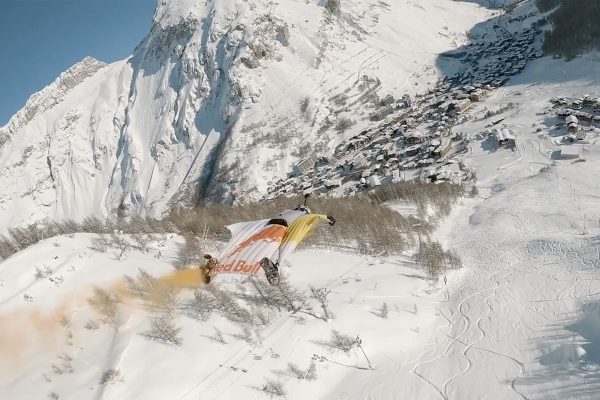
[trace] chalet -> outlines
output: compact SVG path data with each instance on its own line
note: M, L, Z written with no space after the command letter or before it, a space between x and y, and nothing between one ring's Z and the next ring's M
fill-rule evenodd
M422 146L421 144L418 144L411 146L404 149L404 152L405 156L410 157L415 156L419 153Z
M580 157L580 150L579 146L564 146L560 151L560 157L563 159L576 159Z
M470 94L470 98L471 102L480 102L485 100L488 96L488 92L484 90L478 89L477 89Z
M423 143L424 135L419 131L415 131L405 137L405 143L412 145L416 144L420 144Z
M578 141L582 141L586 140L586 132L582 130L579 130L575 135L575 139Z
M569 115L566 119L565 122L567 126L567 130L571 133L575 133L579 130L579 126L578 125L579 121L577 117L573 115Z
M341 179L328 179L330 180L325 180L323 184L327 189L331 189L340 187L342 184L342 183Z
M293 177L296 177L307 174L309 171L313 169L316 162L317 162L317 158L314 154L312 156L299 162L299 163L294 166L290 175Z
M374 187L381 186L381 182L378 176L376 175L372 175L367 178L367 185L370 187Z
M445 157L450 151L452 147L451 144L451 140L446 137L442 139L441 143L433 152L433 156L439 158Z
M499 145L504 146L511 147L515 146L516 142L514 136L510 130L506 128L501 128L503 129L494 129L494 134L499 144Z
M313 186L312 182L308 181L303 183L302 182L301 188L304 190L311 188Z

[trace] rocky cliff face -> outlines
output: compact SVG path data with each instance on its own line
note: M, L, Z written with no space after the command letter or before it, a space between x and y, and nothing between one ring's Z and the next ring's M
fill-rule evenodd
M368 126L370 119L403 94L421 91L439 79L433 65L437 54L467 41L463 32L490 12L472 4L449 1L426 0L397 5L373 0L322 1L210 0L159 1L150 32L127 60L107 65L87 57L29 100L0 132L0 227L4 229L46 219L80 219L90 215L107 217L116 213L158 216L174 204L192 205L205 200L224 201L259 198L271 178L285 175L294 162L314 154L326 155L347 135Z

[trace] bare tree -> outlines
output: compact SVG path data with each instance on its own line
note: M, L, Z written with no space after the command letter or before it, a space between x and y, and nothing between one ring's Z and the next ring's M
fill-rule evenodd
M213 311L218 307L214 298L205 294L201 289L194 290L194 298L187 302L186 306L184 307L186 314L190 317L198 320L205 321L209 319Z
M181 328L176 326L174 320L164 317L156 317L151 320L151 326L150 330L142 335L162 343L177 346L182 346L183 341L180 335L181 333Z
M379 316L384 319L387 319L389 314L387 303L384 302L381 307L379 311Z
M93 250L97 252L102 253L106 252L111 246L111 241L109 236L105 235L100 235L92 239L91 248Z
M243 325L241 333L232 334L232 336L238 339L242 340L251 345L254 345L255 343L254 335L248 326L244 326Z
M98 287L94 287L94 296L87 301L92 307L104 317L102 321L115 327L118 325L118 306L121 301L118 296Z
M327 341L318 341L317 343L325 347L335 350L341 351L347 353L351 350L357 346L357 341L354 337L347 335L343 334L336 330L332 330L330 339Z
M312 360L307 369L302 369L296 364L292 363L288 363L286 370L281 370L275 371L275 374L283 376L287 376L299 380L314 380L317 378L316 371L316 364Z
M192 233L188 232L183 234L184 240L184 244L179 246L176 260L174 266L178 269L182 269L190 266L201 265L204 261L203 257L205 253L203 249L201 249L201 244L199 238ZM208 235L208 227L207 231L202 233L204 235Z
M217 327L213 327L213 328L215 332L213 335L202 335L204 336L215 342L222 344L226 344L227 343L225 339L224 338L222 331L218 328Z
M159 314L169 319L174 319L180 304L177 288L169 284L158 284L153 286L150 294L146 298L146 306L151 312Z
M90 330L95 330L99 329L99 326L97 322L93 320L90 319L85 323L84 328Z
M116 248L119 252L118 259L122 259L126 252L132 248L131 244L121 232L113 231L110 236L110 244L112 248Z
M102 373L100 380L100 385L104 385L112 383L121 382L123 381L123 378L119 369L108 369Z
M283 397L287 395L282 382L278 380L267 379L263 386L258 389L272 398L275 397Z
M233 297L226 291L219 288L216 285L212 284L206 286L206 290L214 297L217 305L221 310L226 318L236 322L245 323L252 323L253 319L250 312L239 305Z
M326 321L330 319L331 317L330 313L328 309L328 296L331 292L331 290L324 288L316 288L310 287L311 293L311 298L317 300L320 306L323 311L323 317L322 319Z

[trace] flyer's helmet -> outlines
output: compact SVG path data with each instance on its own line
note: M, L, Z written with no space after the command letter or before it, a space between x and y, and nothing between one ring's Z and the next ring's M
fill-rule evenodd
M299 205L293 210L298 210L303 212L307 214L310 214L311 212L310 208L308 206L304 205Z

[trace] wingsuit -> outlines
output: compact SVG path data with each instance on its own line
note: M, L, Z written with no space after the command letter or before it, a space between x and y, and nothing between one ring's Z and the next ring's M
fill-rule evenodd
M331 216L311 213L310 208L305 205L300 205L295 208L283 211L275 218L268 220L253 221L234 224L227 227L232 232L232 238L221 252L218 259L206 254L204 263L200 267L206 277L205 282L210 282L211 278L220 273L236 273L257 276L262 270L270 284L275 285L279 284L279 266L282 260L293 251L306 237L310 235L321 221L327 221L331 227L337 221Z

